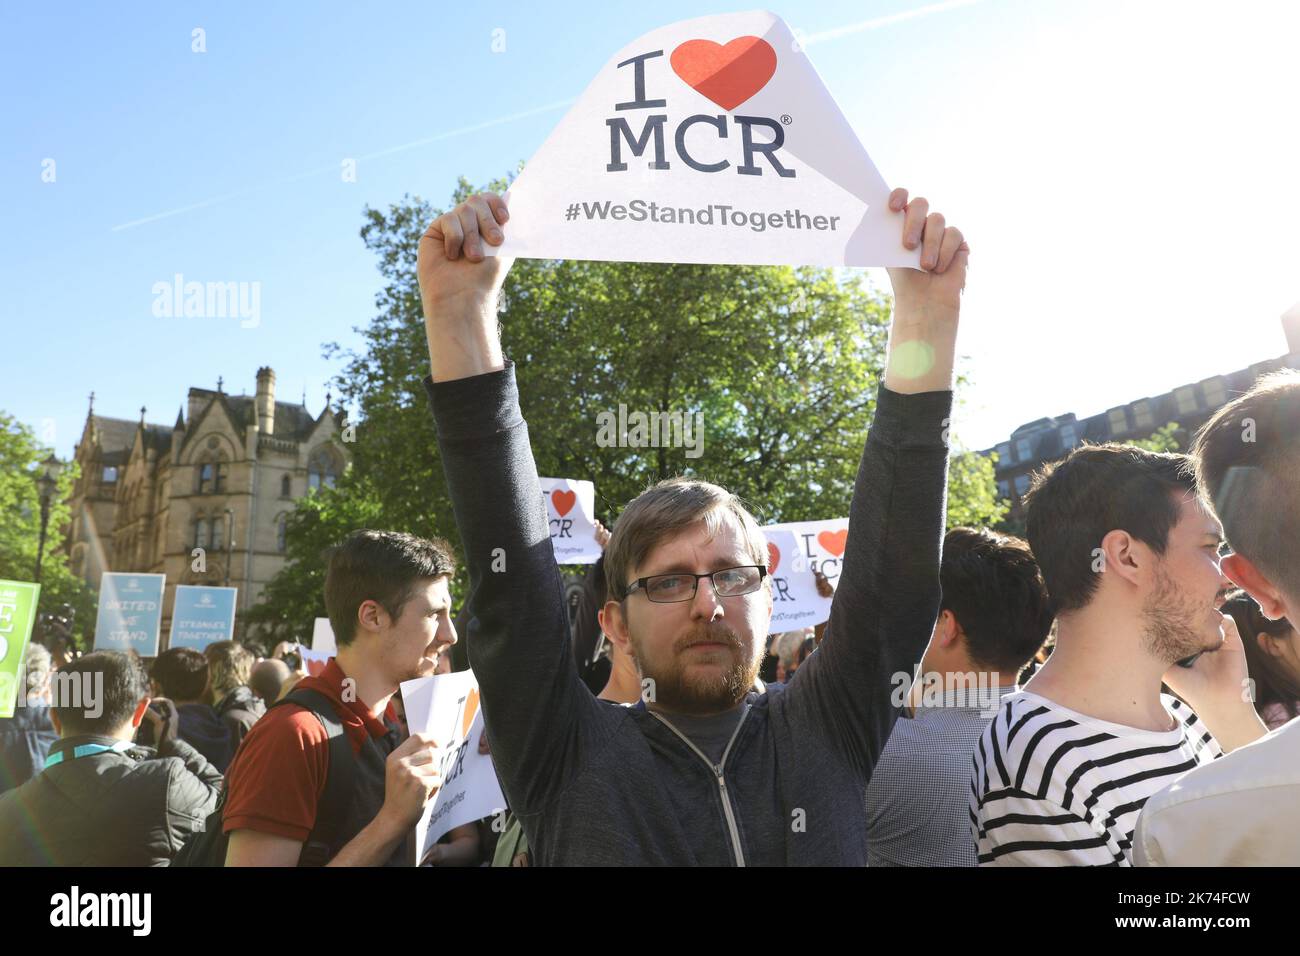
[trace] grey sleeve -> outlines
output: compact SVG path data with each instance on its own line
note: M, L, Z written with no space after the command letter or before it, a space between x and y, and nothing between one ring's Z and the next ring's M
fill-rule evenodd
M901 692L929 641L940 603L939 566L946 511L947 428L952 402L951 391L901 395L882 386L858 473L850 510L848 537L827 631L819 648L796 673L787 696L792 718L806 722L812 732L819 733L865 777L869 777L900 712Z
M512 809L521 815L538 810L577 774L593 734L604 735L610 722L602 719L598 703L578 677L571 650L567 609L526 424L520 409L513 364L508 362L503 370L446 382L425 381L437 429L437 438L470 580L467 640L469 661L480 685L486 726L494 764Z

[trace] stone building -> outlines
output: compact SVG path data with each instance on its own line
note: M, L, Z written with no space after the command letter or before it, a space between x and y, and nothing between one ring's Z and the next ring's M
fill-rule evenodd
M320 485L332 485L347 465L345 414L328 406L316 417L302 404L275 400L275 372L263 367L257 371L255 395L232 396L218 389L189 388L188 400L171 426L147 423L143 407L139 422L111 418L94 413L93 400L75 454L81 473L73 492L67 545L73 570L97 589L104 570L166 574L161 646L166 646L175 585L198 584L238 587L237 610L250 609L285 561L285 522L296 500Z

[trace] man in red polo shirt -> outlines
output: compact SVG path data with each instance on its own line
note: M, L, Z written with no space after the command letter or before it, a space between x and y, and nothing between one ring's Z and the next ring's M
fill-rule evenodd
M395 532L357 531L331 554L325 585L325 603L339 650L319 676L303 678L295 688L315 691L330 701L356 756L352 797L340 818L329 822L328 865L401 865L415 862L408 839L425 805L439 785L434 741L421 734L402 740L389 704L401 681L432 675L440 654L456 640L448 584L455 565L447 543ZM271 708L250 730L228 771L222 830L230 836L225 865L297 866L306 844L320 841L319 810L329 770L329 734L316 714L292 702Z

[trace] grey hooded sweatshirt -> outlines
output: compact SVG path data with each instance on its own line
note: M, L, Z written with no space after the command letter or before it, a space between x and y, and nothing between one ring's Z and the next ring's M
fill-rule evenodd
M876 412L856 480L846 547L826 638L789 683L748 695L740 722L716 764L667 719L639 705L623 708L599 701L584 687L572 662L565 598L511 363L502 370L448 382L425 381L470 579L467 651L480 685L486 727L503 792L522 823L537 865L864 865L867 844L864 789L898 715L896 687L909 678L930 637L940 602L939 567L946 492L947 426L952 392L900 395L880 386Z

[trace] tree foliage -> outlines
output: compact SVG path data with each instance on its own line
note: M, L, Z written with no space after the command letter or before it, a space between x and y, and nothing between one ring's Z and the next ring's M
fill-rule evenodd
M513 361L539 474L595 481L598 519L611 527L623 505L657 480L674 475L693 475L721 484L745 498L762 523L846 515L883 368L891 303L854 273L838 275L827 269L520 259L515 262L504 287L499 312L504 353ZM258 621L282 620L286 629L309 627L308 607L319 610L320 548L364 524L459 540L422 383L429 369L415 265L419 237L441 210L417 197L406 197L385 211L367 208L361 236L376 257L384 283L361 350L326 349L344 363L336 385L346 404L359 410L351 470L339 485L305 500L289 526L289 565L269 588ZM617 414L673 412L703 416L703 453L689 458L685 447L604 447L597 441L601 413ZM963 522L988 523L1000 516L991 467L977 455L961 455L955 465L948 511ZM470 196L474 188L462 178L451 204Z
M37 479L42 462L52 451L40 444L31 428L0 410L0 517L0 579L34 581L40 533L40 503ZM54 613L65 603L75 611L73 633L85 647L85 636L94 631L95 593L69 569L67 552L63 549L64 535L70 520L70 510L67 502L77 477L77 466L73 463L64 467L59 478L56 493L52 496L45 546L41 562L41 590L37 613Z

